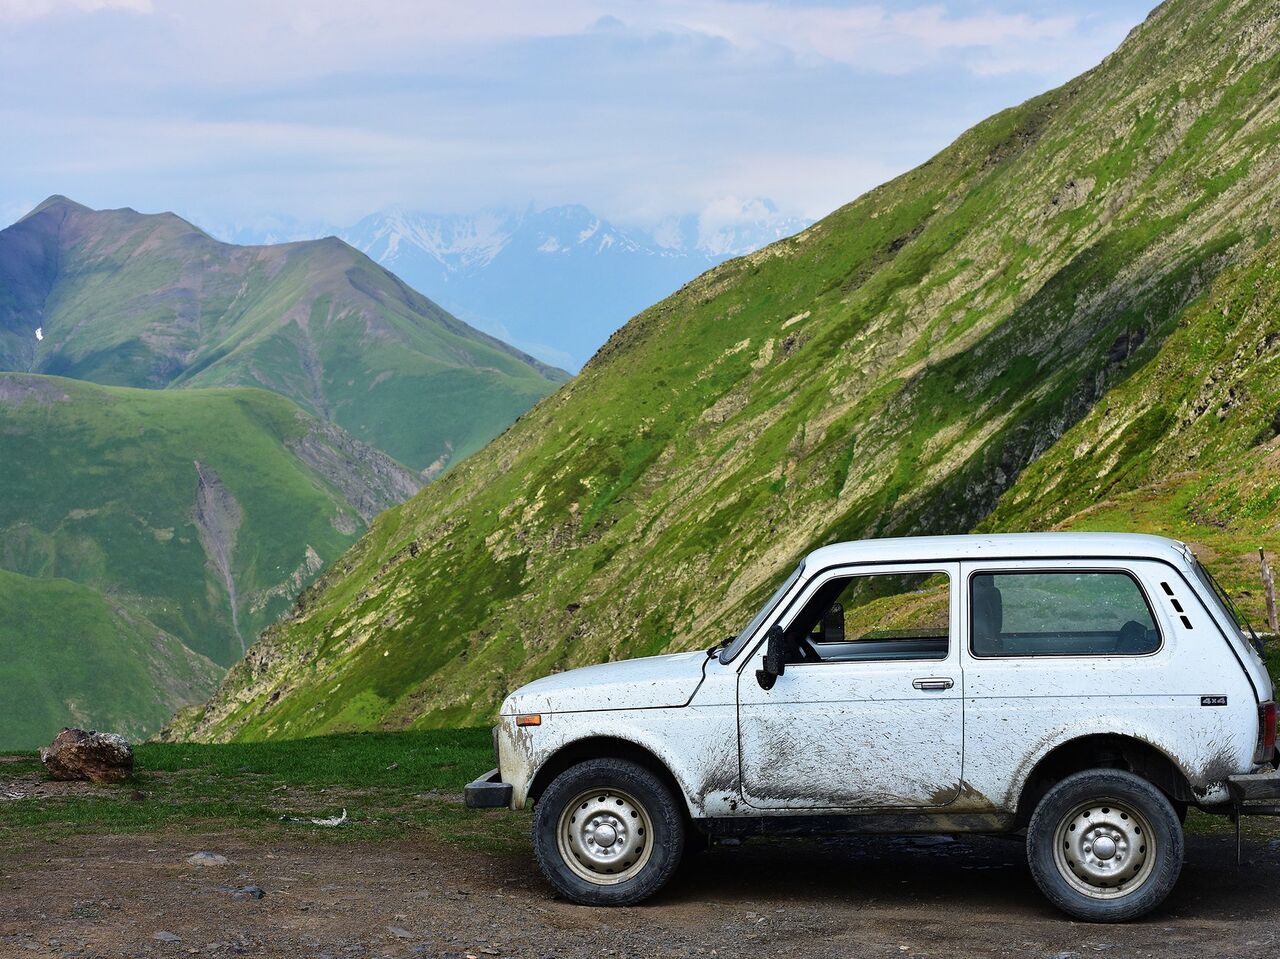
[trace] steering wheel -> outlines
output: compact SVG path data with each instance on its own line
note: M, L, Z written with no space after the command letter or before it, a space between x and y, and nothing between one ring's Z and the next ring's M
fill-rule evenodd
M799 658L799 662L821 662L821 657L807 636L802 635L795 638L795 650Z

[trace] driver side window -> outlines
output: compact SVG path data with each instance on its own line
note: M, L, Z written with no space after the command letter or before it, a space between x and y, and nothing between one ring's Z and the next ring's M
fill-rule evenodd
M942 571L904 574L871 574L832 578L817 589L787 629L788 663L915 660L939 660L947 658L950 638L951 578Z

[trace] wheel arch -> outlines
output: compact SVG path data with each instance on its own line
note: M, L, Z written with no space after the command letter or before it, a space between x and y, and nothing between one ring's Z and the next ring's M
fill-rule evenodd
M527 796L536 804L545 790L556 777L573 766L590 759L613 758L630 760L647 769L659 778L672 792L685 812L687 819L690 815L688 794L667 764L650 749L634 741L615 736L600 735L582 738L562 745L541 764L532 778Z
M1109 768L1126 770L1148 781L1165 793L1173 802L1185 805L1196 799L1186 772L1162 749L1149 741L1130 735L1111 733L1099 733L1075 737L1053 747L1037 761L1023 781L1016 805L1017 823L1024 825L1029 821L1035 807L1052 786L1073 773L1099 768Z

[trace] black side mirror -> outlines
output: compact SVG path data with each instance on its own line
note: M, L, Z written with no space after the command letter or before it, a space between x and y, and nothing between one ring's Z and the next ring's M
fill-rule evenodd
M773 687L778 677L784 674L786 656L784 631L780 625L773 625L766 635L766 649L763 668L756 671L756 678L762 689L768 690Z

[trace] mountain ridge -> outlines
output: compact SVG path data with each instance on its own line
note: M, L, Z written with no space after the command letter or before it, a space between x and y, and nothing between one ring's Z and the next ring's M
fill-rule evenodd
M336 237L281 245L248 247L225 244L174 214L142 214L132 210L94 211L55 195L0 235L0 368L61 375L113 385L149 387L253 386L271 389L420 470L444 457L449 463L481 446L567 376L461 322Z

